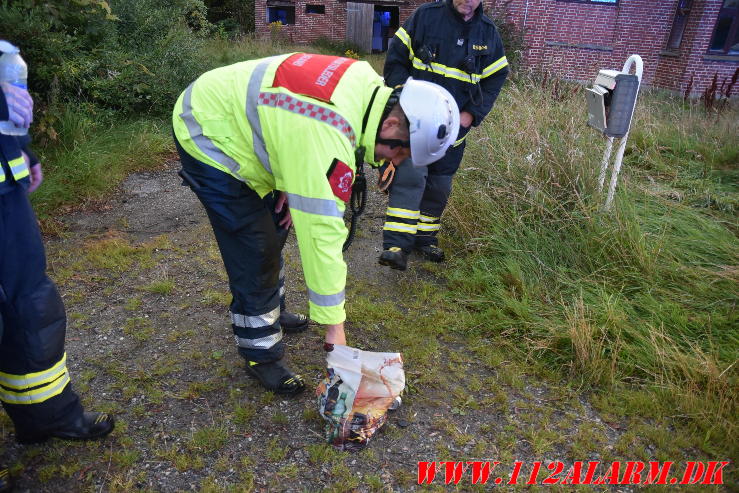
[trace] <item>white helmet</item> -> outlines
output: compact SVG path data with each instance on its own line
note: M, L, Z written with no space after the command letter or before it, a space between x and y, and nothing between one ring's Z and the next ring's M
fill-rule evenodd
M399 102L409 122L411 156L414 166L426 166L443 157L449 146L455 142L459 131L460 121L459 111L456 101L448 91L439 85L430 82L417 80L409 77L403 86L400 96Z

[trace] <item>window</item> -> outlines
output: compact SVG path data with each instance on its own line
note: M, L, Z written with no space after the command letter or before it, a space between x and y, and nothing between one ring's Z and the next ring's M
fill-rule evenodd
M295 6L273 6L267 8L267 23L279 22L285 25L294 24L295 22Z
M671 50L675 50L679 49L683 35L687 22L688 15L692 6L692 0L679 0L678 3L673 24L667 44L667 49Z
M718 17L709 48L709 52L728 54L739 54L739 0L724 0L721 8Z
M305 11L306 14L325 14L325 5L306 4Z

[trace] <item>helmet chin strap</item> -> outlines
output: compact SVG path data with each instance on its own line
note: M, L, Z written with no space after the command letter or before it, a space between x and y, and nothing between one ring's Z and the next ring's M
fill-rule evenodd
M378 136L375 140L377 144L378 143L382 144L387 145L392 149L397 147L410 148L410 140L388 139L382 138Z

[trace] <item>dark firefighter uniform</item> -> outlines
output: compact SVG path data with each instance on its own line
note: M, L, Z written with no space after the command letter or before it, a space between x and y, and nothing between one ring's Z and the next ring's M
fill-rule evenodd
M28 199L29 168L22 154L22 149L30 157L32 166L38 162L27 146L30 138L0 135L0 275L0 309L2 329L0 339L0 401L14 423L19 441L70 425L81 416L83 411L77 395L72 390L66 364L65 343L66 319L63 303L54 284L47 276L45 254L36 218ZM8 120L8 112L5 97L0 90L0 120Z
M465 21L449 1L424 4L419 7L397 32L391 42L384 67L385 82L392 87L403 84L409 76L441 85L453 95L461 111L466 111L473 115L472 126L478 126L492 108L508 73L508 64L500 37L493 22L483 14L481 3L469 21ZM440 227L440 218L450 195L453 176L459 167L464 151L466 134L470 129L460 128L458 139L447 151L444 157L425 168L414 168L408 160L398 167L390 189L389 202L383 234L383 248L400 247L407 253L414 248L437 244L436 235Z

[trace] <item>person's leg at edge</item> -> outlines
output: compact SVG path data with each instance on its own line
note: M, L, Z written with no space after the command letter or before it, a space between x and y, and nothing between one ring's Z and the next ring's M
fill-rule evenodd
M16 440L22 443L38 443L53 437L65 439L84 440L103 437L114 429L114 418L104 413L84 412L78 397L72 389L66 363L65 343L66 317L63 302L53 282L47 277L45 252L37 222L24 187L19 186L0 197L0 313L4 330L0 344L0 400L15 426Z

